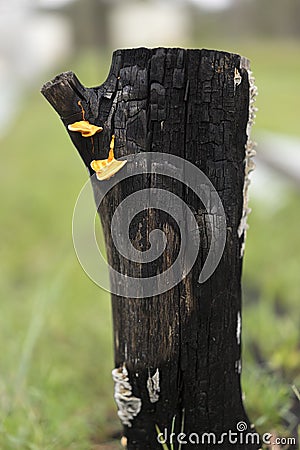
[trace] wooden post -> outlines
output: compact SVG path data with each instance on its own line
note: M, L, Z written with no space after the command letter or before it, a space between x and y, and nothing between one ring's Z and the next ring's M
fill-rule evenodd
M249 167L249 127L253 118L249 111L251 92L248 61L235 54L209 50L187 50L174 48L115 50L108 79L98 88L84 88L72 72L63 73L43 86L42 92L61 117L65 126L83 119L104 129L89 139L79 133L67 130L91 175L95 173L90 166L91 161L107 158L111 137L115 134L115 157L126 157L127 163L110 181L100 181L92 177L95 198L112 183L99 208L106 244L109 265L127 278L137 277L135 296L129 283L120 283L112 277L112 303L114 331L115 368L113 375L115 382L115 395L129 450L154 450L163 448L156 438L160 431L166 439L169 450L173 439L175 449L180 448L178 440L187 441L181 446L186 450L198 448L209 449L257 449L261 446L254 437L246 434L253 432L243 406L240 383L241 363L241 285L242 255L245 233L247 174ZM166 212L159 207L148 207L145 200L145 210L137 214L125 208L120 210L131 220L129 236L134 248L142 254L159 245L150 237L153 230L159 229L165 233L165 251L149 264L124 258L113 241L111 227L114 211L127 196L150 188L161 189L155 193L158 203L162 191L178 195L191 211L196 223L196 230L191 228L184 208L169 199ZM216 192L222 203L226 217L225 231L226 243L219 266L205 282L199 283L199 275L203 269L215 231L212 224L220 224L220 209L213 207ZM192 174L192 184L206 190L207 203L179 176L181 169L175 167L173 180L169 170L175 155L191 163L210 180L217 192ZM184 245L192 248L195 237L200 237L200 248L192 268L186 276L171 271L186 232L190 232ZM146 152L165 153L162 163L168 177L152 168L158 163L152 153L147 167L142 170L138 157ZM171 289L161 288L155 276L171 267L168 277ZM153 295L149 294L142 283L144 277L153 277ZM125 241L127 230L119 230L119 237ZM232 436L222 436L231 430ZM170 437L172 427L176 436ZM175 211L176 221L170 214ZM190 172L186 165L182 171Z

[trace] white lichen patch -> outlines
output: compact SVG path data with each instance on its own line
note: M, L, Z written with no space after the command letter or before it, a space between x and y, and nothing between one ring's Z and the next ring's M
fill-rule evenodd
M241 315L239 311L238 310L237 317L237 327L236 332L237 342L239 346L241 342Z
M241 67L246 68L248 72L249 86L249 115L246 132L247 134L247 140L245 148L245 175L243 191L243 210L242 215L238 229L238 237L244 237L241 247L241 257L243 256L244 252L246 236L246 232L248 228L247 219L248 215L252 210L248 207L248 191L250 183L250 179L249 174L255 169L255 165L252 159L256 153L255 149L256 143L251 140L251 130L255 120L257 109L255 106L255 102L257 94L257 88L255 85L255 79L249 67L249 62L245 58L241 58Z
M238 69L236 68L235 67L234 76L234 93L236 89L236 87L240 85L242 80L242 77Z
M157 367L157 369L153 376L151 378L149 370L149 375L147 381L147 388L149 396L150 402L153 403L157 402L159 399L160 387L160 383L159 370Z
M236 361L235 364L235 369L236 373L240 374L242 369L241 359L240 361L240 359Z
M118 415L123 425L132 426L132 420L137 416L141 409L142 403L140 398L133 396L132 391L132 387L130 383L127 369L124 363L122 367L116 368L112 371L112 376L115 384L114 395L115 400L118 408Z

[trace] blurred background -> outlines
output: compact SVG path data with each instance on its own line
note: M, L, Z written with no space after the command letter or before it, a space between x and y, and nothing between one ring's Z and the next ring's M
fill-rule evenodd
M41 85L61 71L73 70L85 86L100 85L109 71L112 49L135 46L171 46L218 49L242 54L250 59L259 91L257 106L259 110L253 134L258 143L257 168L252 177L249 225L243 276L243 390L248 414L260 432L269 432L281 436L295 436L299 427L300 345L300 257L299 223L300 219L300 4L297 0L84 0L0 0L0 140L2 159L0 170L1 201L0 342L0 448L4 450L74 450L120 448L102 444L118 436L120 428L113 399L111 372L113 367L111 318L109 296L90 281L77 262L72 243L71 223L74 204L87 175L82 163L55 113L39 92Z

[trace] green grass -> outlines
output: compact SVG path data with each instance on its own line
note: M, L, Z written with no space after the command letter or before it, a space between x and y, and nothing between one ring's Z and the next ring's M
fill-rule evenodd
M113 388L110 374L113 364L109 296L90 281L80 267L72 245L71 226L73 208L78 194L87 176L86 172L56 116L39 92L38 84L33 92L28 95L22 111L1 143L3 149L1 170L2 236L0 284L1 296L0 339L2 344L0 390L0 448L5 450L16 449L90 449L92 440L107 439L111 431L118 427L118 421L110 419L115 416L115 408L112 397ZM79 69L79 73L88 85L91 74ZM106 73L100 72L97 77L104 78ZM90 60L88 56L83 58L83 62Z
M82 450L93 448L93 444L107 439L119 427L113 400L113 389L110 372L113 366L111 314L108 295L91 282L80 267L72 245L71 226L73 208L78 194L87 177L85 170L57 116L39 93L40 84L57 73L59 69L45 76L28 95L20 113L1 142L2 156L0 175L2 216L1 227L2 240L0 281L1 303L0 329L1 355L0 386L0 449L7 450ZM272 214L253 201L244 270L244 288L245 294L243 323L244 359L243 387L250 416L262 432L277 428L284 433L283 418L287 420L293 395L291 386L300 384L299 319L299 260L300 248L298 226L300 219L299 195L291 193L289 200ZM300 98L297 79L300 67L299 44L290 43L240 44L227 44L225 50L239 51L251 58L259 87L257 128L300 135L296 111ZM85 85L96 85L104 81L110 62L106 56L79 55L77 60L61 70L73 69ZM278 67L278 60L284 49L287 67ZM258 350L264 364L258 365L254 349ZM201 42L201 47L210 46Z
M300 195L291 192L289 199L275 211L266 214L261 203L252 203L253 211L249 218L250 227L247 240L243 282L244 286L243 338L244 359L243 386L246 397L246 406L252 419L263 432L274 429L282 433L288 433L293 427L295 418L289 414L293 402L297 401L291 385L300 385L300 353L299 349L300 335L300 319L299 308L300 288L299 284L300 262L300 243L298 229L300 217Z

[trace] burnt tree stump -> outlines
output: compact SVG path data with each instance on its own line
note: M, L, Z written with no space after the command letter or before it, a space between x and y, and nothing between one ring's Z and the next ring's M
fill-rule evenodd
M111 273L115 362L114 379L116 384L115 395L129 450L148 450L163 449L157 438L159 431L165 435L169 449L172 426L175 434L174 449L180 448L177 435L183 431L184 449L258 449L261 445L254 439L246 439L250 424L243 406L240 382L241 362L241 271L247 209L246 196L251 153L249 135L253 113L249 107L253 92L247 60L235 54L209 50L186 50L177 48L115 50L108 79L98 88L85 88L72 72L63 73L43 86L42 93L59 114L85 164L89 171L105 237L108 260L111 267L128 279L134 276L138 281L133 285L121 282ZM206 202L199 198L192 186L188 186L182 173L190 171L189 167L174 167L172 158L177 156L192 164L211 181L222 203L226 217L224 250L219 264L211 276L199 283L199 276L205 264L213 237L213 223L221 226L218 207L214 209L214 188L206 186ZM146 263L141 259L130 260L119 252L112 237L111 226L115 209L129 196L151 188L155 188L156 207L148 206L146 195L144 210L136 213L126 206L120 211L130 220L129 238L135 250L144 256L151 248L156 251L163 241L165 250L153 261ZM127 164L110 180L98 181L90 165L91 161L107 158L111 136L115 134L115 157L127 159ZM186 246L183 265L187 262L198 235L200 247L191 270L172 271L172 265L180 252L181 243ZM89 139L67 128L70 124L83 119L104 129ZM178 195L192 213L197 228L191 227L186 210L171 197L160 202L162 191ZM161 286L155 277L169 268L167 286ZM226 436L221 441L221 434L230 431L238 433L236 441L230 442ZM165 233L165 241L151 238L151 232L158 229ZM153 291L146 289L142 282L145 277L153 277ZM188 175L201 192L202 181L194 175ZM119 238L124 240L128 230L119 230ZM107 192L99 206L99 200L103 189ZM203 433L215 433L216 439ZM236 428L244 421L244 429ZM164 153L157 159L155 153ZM149 153L148 160L142 157Z

